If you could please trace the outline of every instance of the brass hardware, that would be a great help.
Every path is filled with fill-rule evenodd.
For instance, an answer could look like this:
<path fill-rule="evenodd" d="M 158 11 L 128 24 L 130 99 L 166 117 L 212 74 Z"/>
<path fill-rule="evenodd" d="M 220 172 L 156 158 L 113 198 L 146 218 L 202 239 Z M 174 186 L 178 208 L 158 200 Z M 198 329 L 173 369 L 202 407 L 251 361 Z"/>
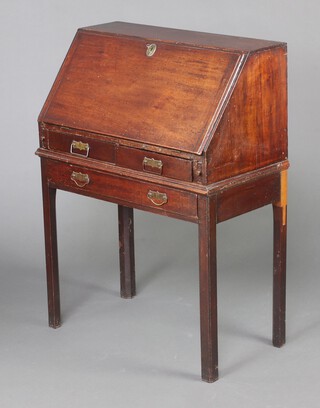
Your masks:
<path fill-rule="evenodd" d="M 156 160 L 152 158 L 144 157 L 143 162 L 143 170 L 146 171 L 151 171 L 160 174 L 162 173 L 162 170 L 163 164 L 161 160 Z"/>
<path fill-rule="evenodd" d="M 157 206 L 160 206 L 167 203 L 168 202 L 168 198 L 166 194 L 167 193 L 161 193 L 157 191 L 155 191 L 149 190 L 147 197 L 151 202 Z"/>
<path fill-rule="evenodd" d="M 89 184 L 90 180 L 89 176 L 88 174 L 84 174 L 80 172 L 77 172 L 73 171 L 71 175 L 71 179 L 76 185 L 80 187 L 84 187 L 85 185 Z"/>
<path fill-rule="evenodd" d="M 147 44 L 146 47 L 147 47 L 146 54 L 147 57 L 151 57 L 155 54 L 157 47 L 157 45 L 155 44 Z"/>
<path fill-rule="evenodd" d="M 90 148 L 88 143 L 84 143 L 80 141 L 74 141 L 76 140 L 72 141 L 70 148 L 70 153 L 82 156 L 88 157 Z M 73 150 L 85 151 L 85 154 L 78 153 Z"/>

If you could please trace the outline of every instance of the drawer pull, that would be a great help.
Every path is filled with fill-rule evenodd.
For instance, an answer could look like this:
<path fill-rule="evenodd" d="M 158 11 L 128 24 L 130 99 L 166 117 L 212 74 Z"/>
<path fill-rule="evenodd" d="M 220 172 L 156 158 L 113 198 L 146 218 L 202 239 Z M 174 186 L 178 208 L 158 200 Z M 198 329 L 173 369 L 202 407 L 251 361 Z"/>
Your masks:
<path fill-rule="evenodd" d="M 145 171 L 154 172 L 158 174 L 160 174 L 162 173 L 163 163 L 161 160 L 157 160 L 152 158 L 144 157 L 143 162 L 143 170 Z"/>
<path fill-rule="evenodd" d="M 90 180 L 89 176 L 88 174 L 84 174 L 80 172 L 75 172 L 73 171 L 71 175 L 71 179 L 76 185 L 80 187 L 84 187 L 85 185 L 89 184 Z"/>
<path fill-rule="evenodd" d="M 70 153 L 73 154 L 88 157 L 90 148 L 88 143 L 86 143 L 79 141 L 72 141 L 70 148 Z M 81 153 L 74 151 L 77 150 L 85 153 Z"/>
<path fill-rule="evenodd" d="M 157 206 L 160 206 L 167 203 L 168 202 L 168 198 L 166 193 L 161 193 L 157 191 L 155 191 L 149 190 L 147 197 L 151 202 Z"/>

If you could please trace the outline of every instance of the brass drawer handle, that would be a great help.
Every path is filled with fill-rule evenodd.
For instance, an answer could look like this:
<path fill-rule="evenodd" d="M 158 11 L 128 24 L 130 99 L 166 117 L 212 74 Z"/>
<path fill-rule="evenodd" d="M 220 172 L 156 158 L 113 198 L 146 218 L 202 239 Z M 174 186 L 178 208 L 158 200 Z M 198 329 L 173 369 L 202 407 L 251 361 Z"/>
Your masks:
<path fill-rule="evenodd" d="M 89 176 L 88 174 L 84 174 L 80 172 L 77 172 L 73 171 L 71 175 L 71 179 L 76 185 L 80 187 L 84 187 L 85 185 L 89 184 L 90 180 Z"/>
<path fill-rule="evenodd" d="M 162 205 L 167 203 L 168 202 L 168 198 L 166 193 L 161 193 L 157 191 L 155 191 L 149 190 L 147 197 L 151 202 L 157 206 L 162 206 Z"/>
<path fill-rule="evenodd" d="M 145 171 L 154 172 L 158 174 L 162 174 L 163 163 L 161 160 L 157 160 L 153 158 L 144 157 L 143 162 L 143 170 Z"/>
<path fill-rule="evenodd" d="M 70 147 L 70 153 L 72 154 L 88 157 L 90 148 L 88 143 L 80 142 L 82 141 L 77 141 L 73 140 Z M 73 150 L 83 151 L 84 153 L 84 154 L 76 152 Z"/>

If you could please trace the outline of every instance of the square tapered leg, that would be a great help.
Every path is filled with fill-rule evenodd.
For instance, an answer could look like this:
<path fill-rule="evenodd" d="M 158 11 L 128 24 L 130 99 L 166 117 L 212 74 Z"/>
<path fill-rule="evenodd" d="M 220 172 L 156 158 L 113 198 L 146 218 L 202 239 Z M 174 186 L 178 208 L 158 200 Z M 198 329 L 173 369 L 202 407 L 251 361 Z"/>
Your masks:
<path fill-rule="evenodd" d="M 125 206 L 118 205 L 119 236 L 119 246 L 120 268 L 120 278 L 121 298 L 132 298 L 136 295 L 135 272 L 134 245 L 134 226 L 133 209 Z"/>
<path fill-rule="evenodd" d="M 206 197 L 199 197 L 199 256 L 200 278 L 200 314 L 201 336 L 201 353 L 202 379 L 207 382 L 215 382 L 218 378 L 218 360 L 217 315 L 217 281 L 216 274 L 217 270 L 216 261 L 216 202 L 215 197 L 210 198 Z"/>
<path fill-rule="evenodd" d="M 46 257 L 47 289 L 49 326 L 53 328 L 58 328 L 61 324 L 60 301 L 59 278 L 57 240 L 56 217 L 56 189 L 50 187 L 48 183 L 46 169 L 46 161 L 42 159 L 41 163 L 42 175 L 43 210 L 44 216 L 45 247 Z"/>
<path fill-rule="evenodd" d="M 287 231 L 287 171 L 282 171 L 280 178 L 280 201 L 273 204 L 274 230 L 274 250 L 273 273 L 273 345 L 280 348 L 285 342 L 285 326 L 286 304 L 286 253 Z"/>

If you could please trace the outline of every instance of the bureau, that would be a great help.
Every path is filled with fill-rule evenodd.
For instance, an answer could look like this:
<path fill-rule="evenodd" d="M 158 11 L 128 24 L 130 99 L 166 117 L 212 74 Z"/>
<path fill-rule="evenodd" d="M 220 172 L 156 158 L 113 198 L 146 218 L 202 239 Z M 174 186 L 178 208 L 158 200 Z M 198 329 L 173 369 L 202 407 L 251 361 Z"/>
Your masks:
<path fill-rule="evenodd" d="M 198 223 L 201 359 L 202 379 L 210 383 L 218 379 L 216 229 L 218 223 L 266 205 L 273 205 L 274 245 L 273 291 L 273 345 L 279 347 L 285 343 L 285 299 L 287 204 L 287 172 L 289 165 L 287 155 L 287 51 L 284 43 L 171 29 L 117 22 L 78 29 L 76 34 L 38 119 L 40 146 L 36 153 L 41 159 L 49 323 L 55 329 L 61 324 L 55 202 L 57 188 L 118 204 L 120 269 L 120 292 L 123 299 L 136 296 L 134 252 L 134 227 L 133 210 L 138 209 Z"/>

